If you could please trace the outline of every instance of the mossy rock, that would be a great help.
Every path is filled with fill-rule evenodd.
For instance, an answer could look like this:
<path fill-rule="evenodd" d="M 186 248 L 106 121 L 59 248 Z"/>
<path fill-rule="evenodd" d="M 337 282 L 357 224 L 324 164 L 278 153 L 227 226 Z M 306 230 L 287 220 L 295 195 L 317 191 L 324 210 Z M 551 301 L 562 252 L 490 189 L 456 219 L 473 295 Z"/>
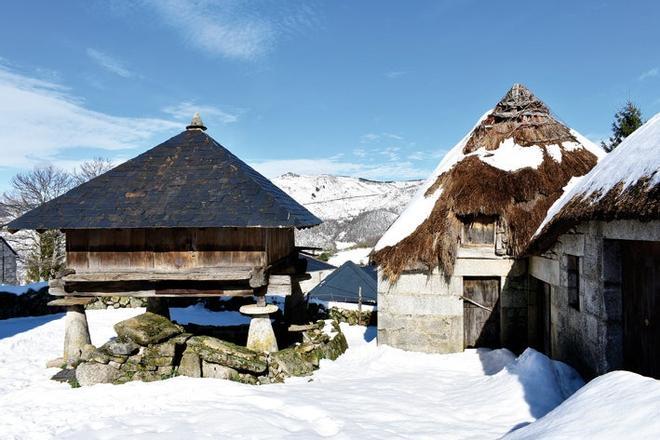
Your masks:
<path fill-rule="evenodd" d="M 276 376 L 282 373 L 286 376 L 306 376 L 311 374 L 315 370 L 313 363 L 306 359 L 307 354 L 302 352 L 295 347 L 291 347 L 277 352 L 270 353 L 270 369 L 271 375 Z"/>
<path fill-rule="evenodd" d="M 218 364 L 241 371 L 241 370 L 256 373 L 261 373 L 267 371 L 267 362 L 265 354 L 256 352 L 246 348 L 208 336 L 194 336 L 187 341 L 187 346 L 193 351 L 199 355 L 202 360 L 212 363 Z"/>
<path fill-rule="evenodd" d="M 183 328 L 164 317 L 150 312 L 145 313 L 137 316 L 120 322 L 113 327 L 120 338 L 127 338 L 142 346 L 147 346 L 158 343 L 177 335 L 183 333 Z"/>

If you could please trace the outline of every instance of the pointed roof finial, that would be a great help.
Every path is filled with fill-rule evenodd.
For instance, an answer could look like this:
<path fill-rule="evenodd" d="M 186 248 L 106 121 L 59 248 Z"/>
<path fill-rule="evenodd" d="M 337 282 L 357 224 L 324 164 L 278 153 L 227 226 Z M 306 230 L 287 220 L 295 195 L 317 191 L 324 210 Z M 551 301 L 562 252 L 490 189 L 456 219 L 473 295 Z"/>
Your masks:
<path fill-rule="evenodd" d="M 193 117 L 190 124 L 185 128 L 188 130 L 200 130 L 205 131 L 207 128 L 203 123 L 200 115 L 199 112 L 196 112 Z"/>

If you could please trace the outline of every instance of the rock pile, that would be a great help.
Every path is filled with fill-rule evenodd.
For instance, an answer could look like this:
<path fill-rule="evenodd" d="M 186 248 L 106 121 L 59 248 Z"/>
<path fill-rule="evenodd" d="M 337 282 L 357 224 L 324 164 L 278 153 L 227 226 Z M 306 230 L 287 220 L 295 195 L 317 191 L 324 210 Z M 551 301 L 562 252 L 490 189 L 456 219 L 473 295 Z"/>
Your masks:
<path fill-rule="evenodd" d="M 148 312 L 116 324 L 115 329 L 117 336 L 98 348 L 90 344 L 85 346 L 75 373 L 77 382 L 83 386 L 99 383 L 110 383 L 119 384 L 134 380 L 151 381 L 166 379 L 177 375 L 226 379 L 251 384 L 260 384 L 282 382 L 286 377 L 310 375 L 318 367 L 321 359 L 336 360 L 347 348 L 347 342 L 336 322 L 328 323 L 322 321 L 302 327 L 302 342 L 286 349 L 271 353 L 261 353 L 209 336 L 203 336 L 186 333 L 183 327 L 159 315 Z"/>

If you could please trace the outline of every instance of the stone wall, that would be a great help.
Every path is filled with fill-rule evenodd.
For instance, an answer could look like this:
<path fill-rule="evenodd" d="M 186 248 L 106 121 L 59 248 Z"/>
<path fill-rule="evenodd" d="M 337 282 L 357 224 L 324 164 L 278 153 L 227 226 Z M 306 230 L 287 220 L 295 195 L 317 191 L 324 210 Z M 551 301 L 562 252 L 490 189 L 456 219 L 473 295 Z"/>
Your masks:
<path fill-rule="evenodd" d="M 463 277 L 499 277 L 501 281 L 500 306 L 501 338 L 503 345 L 518 351 L 526 347 L 527 295 L 527 282 L 524 262 L 514 265 L 515 261 L 508 257 L 496 255 L 494 248 L 459 248 L 453 276 L 447 277 L 436 268 L 431 274 L 416 271 L 407 271 L 393 284 L 384 279 L 380 270 L 378 278 L 378 343 L 413 351 L 444 353 L 459 352 L 464 350 L 463 293 Z"/>
<path fill-rule="evenodd" d="M 530 259 L 530 276 L 549 284 L 551 289 L 551 332 L 550 357 L 572 364 L 586 377 L 593 377 L 622 367 L 623 361 L 622 297 L 620 282 L 620 254 L 615 240 L 651 240 L 660 241 L 660 222 L 613 221 L 609 222 L 591 222 L 579 225 L 572 232 L 560 236 L 553 247 L 542 256 L 535 256 Z M 566 255 L 580 257 L 580 275 L 579 310 L 569 305 L 567 281 Z"/>
<path fill-rule="evenodd" d="M 321 321 L 307 326 L 302 333 L 302 342 L 273 353 L 256 352 L 245 347 L 207 335 L 197 335 L 159 315 L 146 313 L 115 324 L 115 330 L 118 336 L 97 349 L 91 343 L 84 347 L 81 356 L 81 363 L 75 368 L 75 380 L 64 370 L 54 377 L 84 386 L 99 383 L 110 383 L 119 384 L 131 381 L 152 381 L 166 379 L 178 375 L 226 379 L 251 384 L 281 383 L 286 377 L 310 375 L 319 365 L 321 359 L 336 360 L 347 348 L 347 343 L 338 323 Z"/>
<path fill-rule="evenodd" d="M 111 297 L 97 297 L 95 301 L 86 306 L 87 309 L 100 309 L 142 307 L 147 307 L 147 298 L 116 296 Z"/>
<path fill-rule="evenodd" d="M 345 309 L 344 308 L 332 307 L 328 309 L 323 304 L 309 303 L 308 306 L 308 312 L 312 319 L 313 320 L 320 320 L 331 319 L 340 323 L 346 323 L 350 325 L 356 325 L 373 326 L 377 325 L 377 317 L 378 313 L 376 308 L 372 306 L 365 306 L 362 311 Z"/>

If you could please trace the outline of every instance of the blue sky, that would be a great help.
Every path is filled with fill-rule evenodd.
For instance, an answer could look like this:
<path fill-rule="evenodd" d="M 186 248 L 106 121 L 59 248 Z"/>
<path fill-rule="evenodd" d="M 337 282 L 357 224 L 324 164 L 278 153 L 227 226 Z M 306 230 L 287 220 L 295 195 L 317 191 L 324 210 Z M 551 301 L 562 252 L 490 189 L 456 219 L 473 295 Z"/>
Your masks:
<path fill-rule="evenodd" d="M 594 141 L 608 136 L 613 113 L 629 98 L 638 103 L 647 118 L 660 110 L 660 1 L 414 1 L 304 1 L 172 0 L 51 2 L 30 0 L 3 3 L 0 28 L 0 190 L 6 189 L 12 174 L 48 162 L 68 169 L 93 156 L 104 156 L 118 162 L 134 156 L 180 132 L 198 109 L 213 137 L 270 178 L 288 171 L 311 174 L 330 173 L 381 179 L 407 179 L 427 176 L 446 150 L 458 142 L 484 112 L 493 106 L 515 81 L 525 83 L 564 121 Z"/>

